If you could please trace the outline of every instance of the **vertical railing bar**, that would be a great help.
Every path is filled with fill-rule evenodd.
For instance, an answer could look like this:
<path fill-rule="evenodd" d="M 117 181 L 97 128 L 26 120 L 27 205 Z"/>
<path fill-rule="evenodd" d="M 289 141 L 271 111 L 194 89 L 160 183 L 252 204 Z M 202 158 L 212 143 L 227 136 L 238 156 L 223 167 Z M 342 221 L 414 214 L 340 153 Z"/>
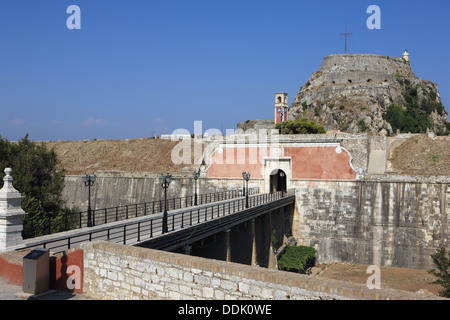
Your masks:
<path fill-rule="evenodd" d="M 153 236 L 153 219 L 151 219 L 150 222 L 150 238 L 154 237 Z"/>
<path fill-rule="evenodd" d="M 138 222 L 138 237 L 137 241 L 140 242 L 140 230 L 141 222 Z"/>

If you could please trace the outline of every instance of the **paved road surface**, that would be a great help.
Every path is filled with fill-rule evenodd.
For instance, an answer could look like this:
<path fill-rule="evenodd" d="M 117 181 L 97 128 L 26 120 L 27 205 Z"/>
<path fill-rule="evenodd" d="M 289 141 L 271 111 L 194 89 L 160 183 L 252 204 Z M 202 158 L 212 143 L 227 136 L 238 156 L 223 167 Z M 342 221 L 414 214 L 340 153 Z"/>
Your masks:
<path fill-rule="evenodd" d="M 22 292 L 22 286 L 18 286 L 7 283 L 1 276 L 0 279 L 0 300 L 26 300 L 23 298 L 21 298 L 15 295 Z M 83 295 L 75 294 L 69 292 L 57 291 L 50 294 L 40 297 L 35 300 L 83 300 L 88 298 Z"/>
<path fill-rule="evenodd" d="M 14 296 L 15 293 L 23 291 L 21 286 L 12 285 L 8 283 L 1 277 L 0 278 L 0 300 L 19 300 L 18 298 Z"/>

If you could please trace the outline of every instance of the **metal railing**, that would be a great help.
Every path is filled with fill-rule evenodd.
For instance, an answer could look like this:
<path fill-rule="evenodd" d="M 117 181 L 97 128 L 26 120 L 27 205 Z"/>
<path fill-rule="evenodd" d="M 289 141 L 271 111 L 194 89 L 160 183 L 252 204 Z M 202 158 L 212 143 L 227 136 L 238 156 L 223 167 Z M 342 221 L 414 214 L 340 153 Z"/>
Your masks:
<path fill-rule="evenodd" d="M 89 231 L 81 235 L 70 235 L 53 240 L 40 242 L 39 246 L 50 249 L 55 252 L 60 252 L 69 249 L 75 245 L 84 242 L 96 240 L 101 240 L 127 244 L 134 244 L 151 239 L 162 234 L 163 215 L 159 214 L 156 218 L 150 216 L 146 219 L 129 223 L 124 221 L 119 225 L 93 228 Z M 281 199 L 295 195 L 295 189 L 290 190 L 269 194 L 259 194 L 248 197 L 248 209 L 246 206 L 246 197 L 242 198 L 199 207 L 195 207 L 190 210 L 180 210 L 168 213 L 168 233 L 172 232 L 199 224 L 218 218 L 272 202 Z"/>
<path fill-rule="evenodd" d="M 157 213 L 163 212 L 165 203 L 164 199 L 147 202 L 91 210 L 91 216 L 92 226 L 96 226 L 104 224 Z M 46 234 L 52 234 L 82 228 L 88 226 L 88 210 L 77 212 L 67 212 L 61 217 L 58 225 L 52 222 L 53 218 L 49 217 L 47 224 L 48 230 Z M 227 190 L 218 192 L 202 194 L 197 194 L 197 203 L 198 205 L 231 199 L 243 196 L 243 189 L 238 189 L 234 190 Z M 195 195 L 182 197 L 167 199 L 167 210 L 175 210 L 194 206 L 195 199 Z M 248 188 L 249 195 L 259 194 L 259 187 Z"/>

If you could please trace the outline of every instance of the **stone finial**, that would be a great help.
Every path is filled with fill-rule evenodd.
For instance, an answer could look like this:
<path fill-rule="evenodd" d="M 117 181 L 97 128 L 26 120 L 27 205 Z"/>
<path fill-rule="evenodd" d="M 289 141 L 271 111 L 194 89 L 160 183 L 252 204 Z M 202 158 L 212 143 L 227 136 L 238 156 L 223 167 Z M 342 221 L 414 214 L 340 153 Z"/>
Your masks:
<path fill-rule="evenodd" d="M 12 183 L 13 179 L 11 175 L 12 171 L 12 169 L 10 168 L 6 168 L 4 171 L 6 175 L 5 176 L 3 179 L 4 180 L 4 184 L 2 188 L 1 190 L 0 188 L 0 192 L 7 193 L 18 193 L 18 191 L 14 188 Z"/>
<path fill-rule="evenodd" d="M 20 193 L 12 185 L 13 178 L 11 177 L 12 169 L 7 167 L 4 171 L 6 175 L 4 178 L 4 184 L 0 191 L 0 252 L 6 250 L 11 247 L 22 243 L 23 239 L 21 234 L 23 229 L 23 218 L 26 214 L 21 207 L 22 197 Z"/>

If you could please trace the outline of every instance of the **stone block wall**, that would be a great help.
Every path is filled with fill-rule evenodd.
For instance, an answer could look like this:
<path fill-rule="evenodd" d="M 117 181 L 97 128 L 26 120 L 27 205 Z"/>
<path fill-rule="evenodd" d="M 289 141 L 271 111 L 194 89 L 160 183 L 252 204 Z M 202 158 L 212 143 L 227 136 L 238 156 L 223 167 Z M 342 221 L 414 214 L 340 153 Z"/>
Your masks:
<path fill-rule="evenodd" d="M 93 209 L 105 208 L 137 203 L 150 202 L 156 200 L 164 199 L 164 191 L 160 185 L 157 177 L 114 177 L 98 176 L 96 181 L 91 188 L 91 204 Z M 77 207 L 82 210 L 86 210 L 88 205 L 88 188 L 84 186 L 80 176 L 66 176 L 64 182 L 65 185 L 62 196 L 69 208 Z M 202 178 L 197 181 L 197 190 L 198 194 L 204 194 L 227 190 L 236 190 L 242 188 L 243 184 L 243 179 L 214 179 Z M 189 196 L 194 195 L 194 183 L 193 179 L 185 178 L 174 178 L 169 186 L 167 193 L 167 199 Z M 260 179 L 252 179 L 249 183 L 249 188 L 260 187 Z"/>
<path fill-rule="evenodd" d="M 83 243 L 84 259 L 84 293 L 94 298 L 103 299 L 150 299 L 159 300 L 202 299 L 230 300 L 249 299 L 280 300 L 298 299 L 302 300 L 335 299 L 431 299 L 436 297 L 390 289 L 370 290 L 363 285 L 328 279 L 314 277 L 288 272 L 255 267 L 240 264 L 202 258 L 167 252 L 104 242 Z"/>
<path fill-rule="evenodd" d="M 450 196 L 446 183 L 432 182 L 385 181 L 341 181 L 297 180 L 292 182 L 296 189 L 296 210 L 293 229 L 294 236 L 301 240 L 302 244 L 314 247 L 318 250 L 320 262 L 328 263 L 336 261 L 399 267 L 427 269 L 433 267 L 430 255 L 443 245 L 450 246 L 450 214 L 448 206 Z"/>

